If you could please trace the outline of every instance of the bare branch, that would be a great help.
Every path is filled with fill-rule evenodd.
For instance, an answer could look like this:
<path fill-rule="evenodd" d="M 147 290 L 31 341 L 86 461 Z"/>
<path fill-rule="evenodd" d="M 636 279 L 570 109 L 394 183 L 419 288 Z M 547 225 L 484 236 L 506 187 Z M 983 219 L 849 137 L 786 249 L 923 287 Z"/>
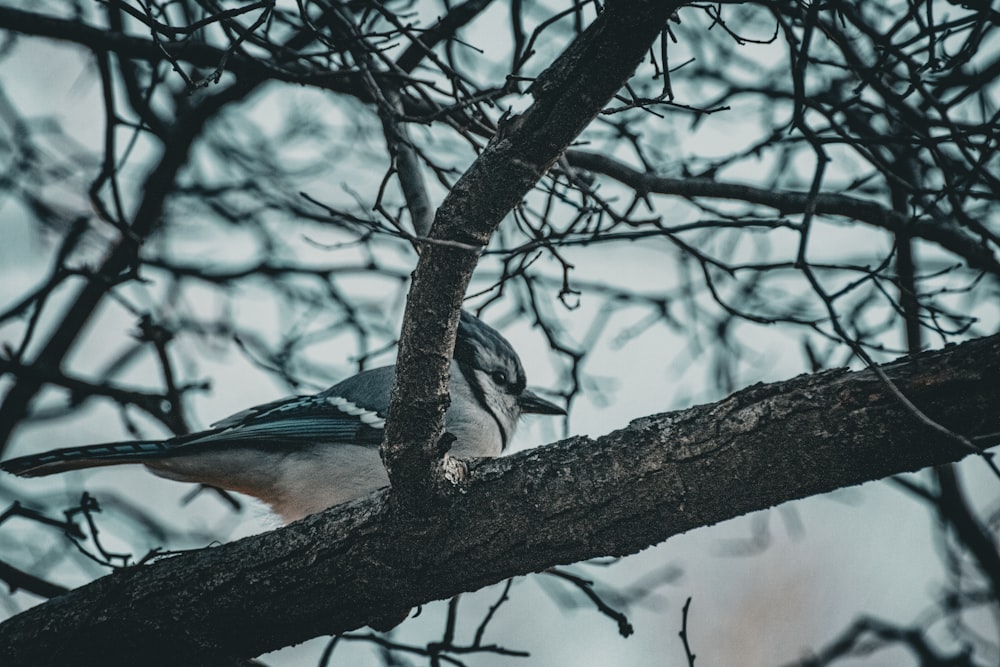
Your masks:
<path fill-rule="evenodd" d="M 951 228 L 938 221 L 911 217 L 882 206 L 877 203 L 842 194 L 822 193 L 811 199 L 808 192 L 777 191 L 747 185 L 702 178 L 672 178 L 641 172 L 612 157 L 579 150 L 569 150 L 566 156 L 571 165 L 608 176 L 636 190 L 639 197 L 654 193 L 689 198 L 702 197 L 741 201 L 769 206 L 783 214 L 804 212 L 812 204 L 816 213 L 848 217 L 896 233 L 903 233 L 933 241 L 961 257 L 972 267 L 1000 275 L 1000 260 L 986 247 L 957 228 Z"/>

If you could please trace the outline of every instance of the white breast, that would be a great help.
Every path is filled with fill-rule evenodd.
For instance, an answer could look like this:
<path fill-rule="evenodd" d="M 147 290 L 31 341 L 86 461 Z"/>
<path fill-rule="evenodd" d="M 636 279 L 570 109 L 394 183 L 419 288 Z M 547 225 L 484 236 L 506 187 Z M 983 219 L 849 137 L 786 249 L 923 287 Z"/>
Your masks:
<path fill-rule="evenodd" d="M 267 452 L 260 449 L 229 448 L 216 451 L 203 451 L 187 456 L 147 462 L 147 467 L 159 476 L 180 481 L 204 483 L 236 491 L 259 498 L 266 503 L 287 523 L 372 492 L 389 484 L 377 447 L 339 444 L 315 446 L 293 452 Z"/>

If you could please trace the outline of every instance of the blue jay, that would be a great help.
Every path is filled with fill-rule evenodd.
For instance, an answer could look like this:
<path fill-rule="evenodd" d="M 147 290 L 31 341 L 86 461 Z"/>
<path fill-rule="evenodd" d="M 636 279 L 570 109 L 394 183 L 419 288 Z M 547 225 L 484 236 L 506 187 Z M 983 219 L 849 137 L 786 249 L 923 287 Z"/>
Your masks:
<path fill-rule="evenodd" d="M 359 373 L 315 395 L 289 397 L 242 411 L 212 425 L 208 430 L 163 440 L 127 441 L 59 449 L 1 462 L 0 469 L 25 477 L 42 476 L 70 470 L 139 462 L 159 476 L 184 482 L 197 482 L 245 493 L 263 500 L 287 523 L 386 486 L 389 481 L 379 453 L 395 369 L 391 365 Z M 449 388 L 451 403 L 445 415 L 445 429 L 456 438 L 451 454 L 460 457 L 497 457 L 508 447 L 520 416 L 527 413 L 561 415 L 565 410 L 527 390 L 524 369 L 513 347 L 498 332 L 470 314 L 462 310 L 451 368 Z"/>

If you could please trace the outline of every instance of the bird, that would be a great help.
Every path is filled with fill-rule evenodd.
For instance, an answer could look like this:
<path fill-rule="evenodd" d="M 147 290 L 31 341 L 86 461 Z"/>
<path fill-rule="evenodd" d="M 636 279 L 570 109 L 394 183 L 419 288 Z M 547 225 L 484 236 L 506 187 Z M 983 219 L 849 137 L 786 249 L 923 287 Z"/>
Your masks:
<path fill-rule="evenodd" d="M 215 423 L 206 430 L 165 439 L 121 441 L 57 449 L 0 462 L 0 469 L 26 478 L 94 467 L 141 463 L 158 476 L 177 481 L 194 482 L 239 492 L 261 499 L 286 524 L 385 487 L 390 482 L 379 454 L 396 367 L 387 366 L 360 372 L 317 394 L 292 396 L 243 410 Z M 500 333 L 463 309 L 459 320 L 449 382 L 450 404 L 445 415 L 445 431 L 455 436 L 450 455 L 460 458 L 500 456 L 509 446 L 520 417 L 526 414 L 565 415 L 566 410 L 527 389 L 524 368 L 516 351 Z"/>

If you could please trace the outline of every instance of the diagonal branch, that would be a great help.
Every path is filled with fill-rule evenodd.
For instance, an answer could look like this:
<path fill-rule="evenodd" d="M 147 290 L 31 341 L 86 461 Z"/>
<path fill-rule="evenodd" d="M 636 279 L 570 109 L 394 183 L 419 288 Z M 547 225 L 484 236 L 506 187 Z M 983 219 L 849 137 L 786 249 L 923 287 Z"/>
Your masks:
<path fill-rule="evenodd" d="M 872 370 L 849 373 L 840 369 L 746 389 L 718 403 L 637 419 L 625 428 L 599 438 L 578 437 L 510 457 L 479 462 L 458 495 L 436 498 L 432 513 L 415 514 L 383 492 L 306 519 L 281 530 L 118 572 L 25 612 L 0 625 L 0 663 L 12 667 L 72 661 L 76 664 L 227 664 L 315 636 L 347 631 L 380 619 L 403 618 L 402 610 L 549 567 L 595 557 L 627 555 L 686 531 L 794 499 L 962 458 L 969 452 L 913 418 Z M 937 419 L 971 438 L 1000 438 L 1000 339 L 998 335 L 887 364 L 881 369 L 910 399 Z"/>
<path fill-rule="evenodd" d="M 628 80 L 680 2 L 654 0 L 624 0 L 606 5 L 599 17 L 536 79 L 528 91 L 536 101 L 521 115 L 508 120 L 458 181 L 437 211 L 430 238 L 484 248 L 500 223 Z M 382 453 L 394 489 L 408 499 L 428 497 L 429 487 L 446 487 L 448 475 L 439 453 L 439 440 L 448 403 L 447 387 L 449 366 L 461 304 L 480 253 L 447 244 L 426 243 L 416 268 L 407 302 L 397 362 L 397 374 Z"/>

